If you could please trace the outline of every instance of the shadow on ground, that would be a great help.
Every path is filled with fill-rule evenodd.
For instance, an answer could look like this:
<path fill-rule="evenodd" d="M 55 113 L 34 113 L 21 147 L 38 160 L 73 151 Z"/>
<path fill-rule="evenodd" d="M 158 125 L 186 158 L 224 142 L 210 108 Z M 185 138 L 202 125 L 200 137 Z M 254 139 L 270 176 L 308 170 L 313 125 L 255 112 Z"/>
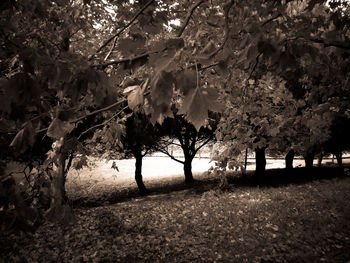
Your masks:
<path fill-rule="evenodd" d="M 148 196 L 141 196 L 138 190 L 134 188 L 126 189 L 98 198 L 79 198 L 71 201 L 74 207 L 96 207 L 104 205 L 125 202 L 131 200 L 148 200 L 174 198 L 174 194 L 179 198 L 185 198 L 192 195 L 198 195 L 213 189 L 218 189 L 222 178 L 213 176 L 195 180 L 193 184 L 186 184 L 183 182 L 174 182 L 170 179 L 168 183 L 158 183 L 148 186 L 149 192 Z M 257 180 L 254 176 L 254 172 L 250 171 L 245 174 L 238 172 L 227 172 L 227 178 L 228 185 L 224 188 L 227 190 L 232 190 L 238 187 L 275 187 L 293 184 L 303 184 L 318 180 L 330 180 L 336 178 L 342 178 L 350 176 L 350 165 L 346 165 L 343 169 L 336 167 L 331 167 L 295 168 L 289 171 L 282 169 L 270 169 L 266 171 L 265 175 Z"/>

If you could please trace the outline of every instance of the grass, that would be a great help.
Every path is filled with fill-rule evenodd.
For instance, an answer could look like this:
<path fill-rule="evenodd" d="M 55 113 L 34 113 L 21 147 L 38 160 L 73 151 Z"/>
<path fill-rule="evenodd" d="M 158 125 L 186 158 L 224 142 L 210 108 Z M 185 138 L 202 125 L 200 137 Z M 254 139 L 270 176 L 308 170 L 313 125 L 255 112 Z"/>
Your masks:
<path fill-rule="evenodd" d="M 231 176 L 231 183 L 227 190 L 221 191 L 215 187 L 217 180 L 199 181 L 191 188 L 177 183 L 171 187 L 153 186 L 153 194 L 146 197 L 139 197 L 135 194 L 129 193 L 117 203 L 91 206 L 82 204 L 74 208 L 76 220 L 69 230 L 64 231 L 51 224 L 44 224 L 35 234 L 24 237 L 10 236 L 0 255 L 4 262 L 16 260 L 19 262 L 25 259 L 29 262 L 214 262 L 347 262 L 350 258 L 349 250 L 350 246 L 350 178 L 348 174 L 343 177 L 333 176 L 334 169 L 314 170 L 314 173 L 296 169 L 294 175 L 285 175 L 284 179 L 276 182 L 276 176 L 283 170 L 271 170 L 268 175 L 271 182 L 259 187 L 252 185 L 249 179 Z"/>

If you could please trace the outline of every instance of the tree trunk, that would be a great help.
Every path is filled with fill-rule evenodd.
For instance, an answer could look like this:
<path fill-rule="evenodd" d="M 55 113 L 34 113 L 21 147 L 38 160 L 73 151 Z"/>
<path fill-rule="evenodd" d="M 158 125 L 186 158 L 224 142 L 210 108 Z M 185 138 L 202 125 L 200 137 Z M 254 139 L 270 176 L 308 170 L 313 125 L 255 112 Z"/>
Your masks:
<path fill-rule="evenodd" d="M 337 161 L 339 167 L 342 168 L 343 168 L 342 159 L 342 152 L 341 151 L 336 153 L 335 154 Z"/>
<path fill-rule="evenodd" d="M 139 190 L 141 194 L 141 195 L 145 195 L 149 192 L 148 191 L 143 182 L 142 175 L 142 160 L 143 156 L 142 155 L 141 148 L 139 147 L 138 146 L 135 152 L 134 150 L 134 155 L 136 160 L 135 165 L 135 179 Z"/>
<path fill-rule="evenodd" d="M 187 155 L 185 155 L 184 167 L 185 183 L 186 183 L 190 184 L 194 182 L 194 180 L 192 172 L 192 160 L 194 159 Z"/>
<path fill-rule="evenodd" d="M 50 207 L 46 213 L 46 215 L 50 220 L 55 221 L 60 221 L 61 219 L 62 213 L 64 207 L 67 203 L 67 198 L 65 188 L 65 180 L 66 182 L 65 173 L 65 154 L 58 152 L 58 164 L 53 164 L 53 171 L 51 174 L 51 178 L 50 195 L 51 199 L 50 203 Z"/>
<path fill-rule="evenodd" d="M 313 152 L 311 153 L 307 153 L 304 157 L 305 163 L 305 167 L 308 168 L 312 168 L 313 166 L 313 162 L 315 154 Z"/>
<path fill-rule="evenodd" d="M 265 148 L 256 148 L 255 151 L 256 165 L 255 176 L 255 180 L 259 185 L 262 176 L 264 176 L 266 168 L 266 167 Z"/>
<path fill-rule="evenodd" d="M 318 157 L 318 167 L 321 167 L 322 166 L 323 154 L 320 154 Z"/>
<path fill-rule="evenodd" d="M 244 168 L 246 172 L 247 166 L 247 162 L 248 148 L 247 147 L 245 151 L 245 155 Z"/>
<path fill-rule="evenodd" d="M 293 169 L 293 161 L 295 153 L 294 149 L 290 149 L 285 158 L 285 161 L 286 169 L 289 170 Z"/>

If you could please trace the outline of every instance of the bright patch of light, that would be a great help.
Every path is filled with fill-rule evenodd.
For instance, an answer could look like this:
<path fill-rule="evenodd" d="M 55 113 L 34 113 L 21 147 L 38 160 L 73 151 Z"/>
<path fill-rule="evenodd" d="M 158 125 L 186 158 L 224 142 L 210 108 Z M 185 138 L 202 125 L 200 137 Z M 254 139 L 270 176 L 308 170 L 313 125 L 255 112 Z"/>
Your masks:
<path fill-rule="evenodd" d="M 180 20 L 178 19 L 172 19 L 174 20 L 170 20 L 168 24 L 177 25 L 175 26 L 180 26 Z"/>
<path fill-rule="evenodd" d="M 179 19 L 174 19 L 172 20 L 171 20 L 167 23 L 169 24 L 163 24 L 170 33 L 173 29 L 171 26 L 171 25 L 180 26 L 181 23 Z"/>

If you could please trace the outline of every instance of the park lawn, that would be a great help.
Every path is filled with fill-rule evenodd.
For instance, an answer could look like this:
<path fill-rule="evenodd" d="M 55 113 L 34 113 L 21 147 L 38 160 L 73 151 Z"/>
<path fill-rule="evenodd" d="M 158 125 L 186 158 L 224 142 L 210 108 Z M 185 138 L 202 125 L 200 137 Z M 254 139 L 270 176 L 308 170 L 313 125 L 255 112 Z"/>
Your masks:
<path fill-rule="evenodd" d="M 22 238 L 11 236 L 6 244 L 11 252 L 5 253 L 5 247 L 1 254 L 4 262 L 25 259 L 29 262 L 347 262 L 350 258 L 350 176 L 340 178 L 317 180 L 301 184 L 293 184 L 275 187 L 259 187 L 231 185 L 227 191 L 215 189 L 203 192 L 198 191 L 194 188 L 143 197 L 132 198 L 127 201 L 94 207 L 74 207 L 76 220 L 72 227 L 64 232 L 52 224 L 44 224 L 35 234 Z"/>

